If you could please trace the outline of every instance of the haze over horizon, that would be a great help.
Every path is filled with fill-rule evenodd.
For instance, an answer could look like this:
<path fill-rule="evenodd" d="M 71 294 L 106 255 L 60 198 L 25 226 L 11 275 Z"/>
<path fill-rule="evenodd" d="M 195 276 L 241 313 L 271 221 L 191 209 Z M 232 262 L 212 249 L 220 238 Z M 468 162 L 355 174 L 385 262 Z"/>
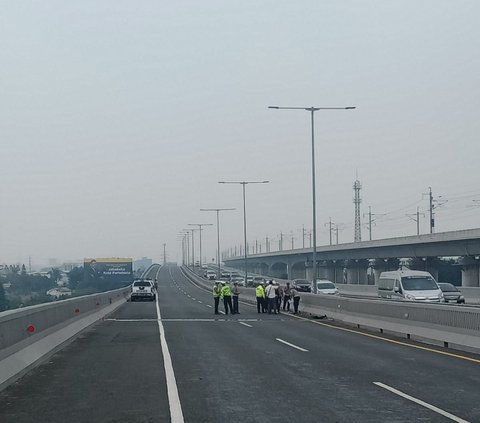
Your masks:
<path fill-rule="evenodd" d="M 293 234 L 296 248 L 302 245 L 302 225 L 311 229 L 310 122 L 306 111 L 269 110 L 266 106 L 356 106 L 357 110 L 317 112 L 316 121 L 318 245 L 328 244 L 328 219 L 341 224 L 340 242 L 352 242 L 354 214 L 352 185 L 357 171 L 362 185 L 362 222 L 369 205 L 376 216 L 373 239 L 416 234 L 416 224 L 405 215 L 421 210 L 421 233 L 428 233 L 428 187 L 432 187 L 436 202 L 436 232 L 480 227 L 479 153 L 480 61 L 480 3 L 475 1 L 311 1 L 173 2 L 87 1 L 68 3 L 59 0 L 42 2 L 4 2 L 0 19 L 0 143 L 0 263 L 45 263 L 51 257 L 70 261 L 87 257 L 150 257 L 161 261 L 165 242 L 171 261 L 180 260 L 178 233 L 190 223 L 215 223 L 215 214 L 200 212 L 200 208 L 234 207 L 221 216 L 222 249 L 243 244 L 242 187 L 217 184 L 220 180 L 270 180 L 270 184 L 247 186 L 248 242 L 270 240 L 276 249 L 280 232 L 285 234 L 284 248 L 290 247 Z M 216 253 L 216 234 L 214 225 L 203 232 L 204 252 L 209 262 Z M 368 230 L 362 226 L 362 239 L 368 239 Z"/>

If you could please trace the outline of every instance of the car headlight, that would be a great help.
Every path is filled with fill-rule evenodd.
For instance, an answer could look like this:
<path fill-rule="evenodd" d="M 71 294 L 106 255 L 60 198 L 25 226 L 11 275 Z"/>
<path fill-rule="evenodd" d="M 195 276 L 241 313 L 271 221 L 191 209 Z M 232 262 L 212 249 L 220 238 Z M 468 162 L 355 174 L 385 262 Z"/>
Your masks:
<path fill-rule="evenodd" d="M 443 299 L 444 297 L 443 293 L 441 291 L 438 295 L 439 299 Z"/>
<path fill-rule="evenodd" d="M 462 295 L 461 294 L 458 298 L 458 300 L 463 301 L 465 300 L 464 296 Z"/>
<path fill-rule="evenodd" d="M 414 300 L 416 299 L 414 295 L 409 294 L 405 294 L 405 298 L 409 300 Z"/>

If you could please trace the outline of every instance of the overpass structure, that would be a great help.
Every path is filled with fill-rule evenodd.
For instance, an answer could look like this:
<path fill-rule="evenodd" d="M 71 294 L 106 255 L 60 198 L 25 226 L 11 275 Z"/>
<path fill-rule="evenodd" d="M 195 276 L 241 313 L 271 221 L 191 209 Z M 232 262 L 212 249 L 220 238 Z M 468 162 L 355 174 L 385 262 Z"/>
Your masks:
<path fill-rule="evenodd" d="M 317 247 L 317 278 L 323 278 L 331 280 L 337 283 L 368 284 L 367 271 L 371 268 L 376 280 L 381 272 L 391 270 L 397 270 L 400 259 L 410 259 L 410 268 L 429 271 L 434 277 L 438 277 L 439 258 L 446 257 L 460 257 L 460 262 L 462 266 L 462 287 L 480 287 L 479 269 L 480 243 L 480 228 L 473 229 L 369 241 Z M 313 279 L 312 268 L 312 248 L 305 248 L 250 255 L 248 259 L 248 271 L 280 278 L 290 279 L 301 278 Z M 244 268 L 244 257 L 230 257 L 223 260 L 226 266 L 240 269 Z"/>

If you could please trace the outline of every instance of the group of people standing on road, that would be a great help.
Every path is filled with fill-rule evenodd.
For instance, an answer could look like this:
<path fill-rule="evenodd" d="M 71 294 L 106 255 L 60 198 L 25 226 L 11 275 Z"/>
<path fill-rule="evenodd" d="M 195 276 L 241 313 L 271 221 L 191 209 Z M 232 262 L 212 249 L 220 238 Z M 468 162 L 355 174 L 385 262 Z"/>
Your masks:
<path fill-rule="evenodd" d="M 298 314 L 298 310 L 300 299 L 300 295 L 298 291 L 287 282 L 285 287 L 280 286 L 277 282 L 270 280 L 265 287 L 265 282 L 259 283 L 256 288 L 257 312 L 260 313 L 272 313 L 272 310 L 275 314 L 280 313 L 281 308 L 284 311 L 290 311 L 290 304 L 293 300 L 293 314 Z"/>
<path fill-rule="evenodd" d="M 279 314 L 281 309 L 284 311 L 290 311 L 291 302 L 293 301 L 293 314 L 298 314 L 298 310 L 300 299 L 300 295 L 296 289 L 287 282 L 285 287 L 280 286 L 277 282 L 270 280 L 266 286 L 264 282 L 259 283 L 255 289 L 257 308 L 257 313 Z M 239 299 L 240 291 L 237 283 L 234 283 L 233 288 L 225 282 L 215 281 L 212 289 L 212 293 L 214 300 L 214 312 L 216 315 L 220 314 L 219 309 L 220 300 L 223 300 L 224 307 L 226 315 L 230 314 L 239 314 Z"/>
<path fill-rule="evenodd" d="M 216 315 L 220 314 L 219 309 L 219 303 L 222 298 L 223 300 L 225 310 L 225 314 L 229 315 L 229 309 L 231 314 L 240 314 L 239 311 L 238 301 L 240 292 L 238 287 L 238 283 L 234 283 L 233 289 L 225 282 L 215 281 L 212 292 L 214 300 L 214 309 Z"/>

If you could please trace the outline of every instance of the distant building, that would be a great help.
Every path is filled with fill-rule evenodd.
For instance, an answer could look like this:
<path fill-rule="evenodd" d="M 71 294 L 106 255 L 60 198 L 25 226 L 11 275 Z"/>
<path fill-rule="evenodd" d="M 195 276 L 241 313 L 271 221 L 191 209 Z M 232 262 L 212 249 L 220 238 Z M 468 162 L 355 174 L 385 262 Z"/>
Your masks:
<path fill-rule="evenodd" d="M 83 267 L 83 261 L 79 261 L 81 260 L 78 261 L 64 262 L 61 267 L 63 271 L 68 272 L 77 267 Z"/>
<path fill-rule="evenodd" d="M 59 263 L 58 264 L 58 259 L 54 258 L 49 258 L 48 261 L 48 265 L 51 267 L 57 267 Z"/>
<path fill-rule="evenodd" d="M 135 271 L 141 271 L 145 270 L 152 265 L 153 262 L 152 259 L 145 257 L 143 257 L 140 259 L 135 260 L 133 264 L 134 270 Z"/>

